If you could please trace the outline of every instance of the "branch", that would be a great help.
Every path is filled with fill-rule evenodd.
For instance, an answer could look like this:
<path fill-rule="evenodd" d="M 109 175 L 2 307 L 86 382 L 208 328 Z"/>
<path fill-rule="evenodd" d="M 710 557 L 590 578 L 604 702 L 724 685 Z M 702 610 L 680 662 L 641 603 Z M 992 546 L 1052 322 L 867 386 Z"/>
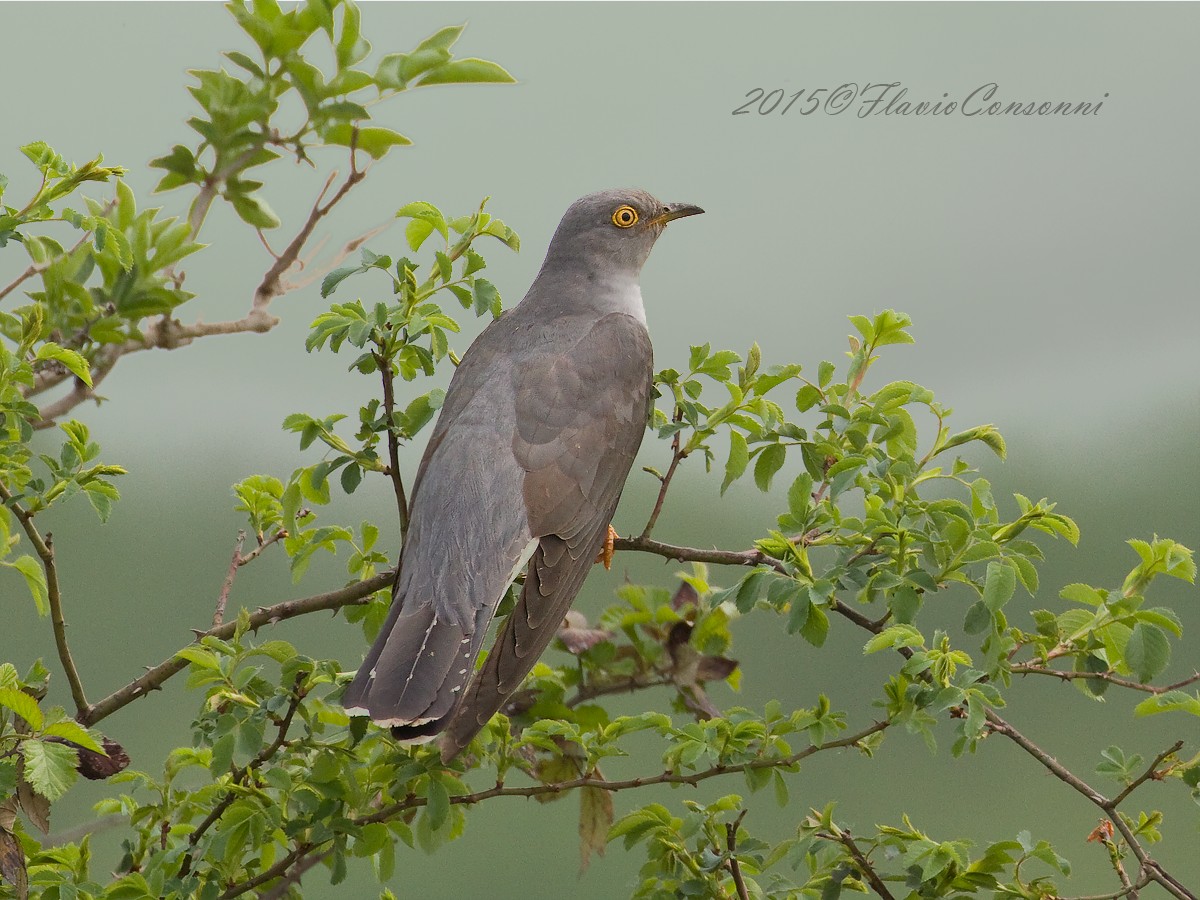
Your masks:
<path fill-rule="evenodd" d="M 66 632 L 67 623 L 65 619 L 51 535 L 47 533 L 44 539 L 33 522 L 33 515 L 16 502 L 6 487 L 0 482 L 0 497 L 17 517 L 40 559 L 46 578 L 47 597 L 58 655 L 66 676 L 77 712 L 81 714 L 89 707 L 79 673 L 69 648 Z"/>
<path fill-rule="evenodd" d="M 399 465 L 399 441 L 395 431 L 394 415 L 395 401 L 392 369 L 390 360 L 382 353 L 373 353 L 374 357 L 381 375 L 383 392 L 383 401 L 385 414 L 389 465 L 388 474 L 393 485 L 397 507 L 402 546 L 407 535 L 409 524 L 408 508 L 405 490 Z"/>
<path fill-rule="evenodd" d="M 681 451 L 681 431 L 676 431 L 671 441 L 672 458 L 665 475 L 660 477 L 660 488 L 654 506 L 645 526 L 638 539 L 649 539 L 663 507 L 666 495 L 673 477 L 681 461 L 688 456 L 686 452 Z M 672 420 L 677 423 L 682 421 L 683 410 L 677 406 Z"/>
<path fill-rule="evenodd" d="M 743 809 L 734 821 L 725 825 L 726 831 L 728 855 L 728 867 L 732 876 L 739 900 L 749 900 L 749 896 L 745 882 L 742 875 L 739 862 L 736 856 L 736 835 L 739 827 L 748 810 Z"/>
<path fill-rule="evenodd" d="M 1158 754 L 1143 773 L 1123 789 L 1116 797 L 1111 800 L 1111 807 L 1110 811 L 1115 812 L 1116 807 L 1145 782 L 1150 779 L 1157 780 L 1162 777 L 1157 770 L 1159 765 L 1168 757 L 1182 749 L 1184 742 L 1180 739 L 1170 747 Z"/>
<path fill-rule="evenodd" d="M 314 849 L 313 845 L 303 841 L 277 863 L 248 881 L 233 886 L 220 895 L 219 900 L 230 900 L 248 892 L 279 877 L 287 875 L 288 871 L 297 860 L 303 860 L 310 851 Z"/>
<path fill-rule="evenodd" d="M 663 543 L 643 536 L 633 538 L 615 538 L 613 547 L 617 550 L 629 550 L 645 552 L 681 562 L 699 562 L 737 566 L 748 566 L 767 565 L 779 572 L 787 574 L 783 564 L 757 549 L 738 551 L 692 548 Z"/>
<path fill-rule="evenodd" d="M 260 894 L 258 900 L 283 900 L 291 886 L 298 884 L 307 871 L 324 861 L 332 852 L 330 848 L 300 860 L 293 870 L 286 875 L 275 885 L 271 889 Z"/>
<path fill-rule="evenodd" d="M 872 735 L 889 727 L 891 722 L 884 719 L 851 736 L 811 746 L 788 756 L 756 759 L 746 763 L 720 764 L 688 774 L 667 770 L 658 775 L 617 781 L 585 776 L 563 782 L 538 784 L 527 787 L 507 787 L 502 783 L 476 793 L 450 797 L 450 803 L 470 805 L 497 797 L 532 797 L 563 792 L 585 787 L 593 787 L 612 792 L 662 784 L 685 784 L 694 786 L 711 778 L 748 769 L 786 768 L 820 752 L 840 748 L 853 747 Z M 427 798 L 410 796 L 369 815 L 354 819 L 356 825 L 384 822 L 403 811 L 426 806 Z"/>
<path fill-rule="evenodd" d="M 1012 666 L 1010 670 L 1013 674 L 1025 675 L 1030 674 L 1050 676 L 1066 681 L 1092 679 L 1105 681 L 1121 687 L 1146 693 L 1158 695 L 1183 688 L 1200 680 L 1200 671 L 1171 685 L 1157 686 L 1145 684 L 1118 676 L 1110 672 L 1067 672 L 1031 663 L 1023 663 Z"/>
<path fill-rule="evenodd" d="M 212 621 L 212 627 L 217 627 L 223 624 L 225 610 L 230 592 L 239 567 L 242 563 L 242 549 L 246 535 L 245 530 L 239 530 L 229 568 L 218 598 Z"/>
<path fill-rule="evenodd" d="M 365 603 L 372 594 L 390 586 L 396 574 L 390 570 L 366 580 L 332 591 L 304 598 L 285 601 L 268 607 L 261 607 L 249 615 L 251 629 L 318 611 L 339 609 L 344 606 Z M 106 718 L 135 700 L 160 688 L 169 679 L 187 667 L 187 661 L 173 655 L 143 675 L 81 712 L 76 718 L 82 724 L 90 726 Z M 199 634 L 196 640 L 209 635 L 228 640 L 235 632 L 237 623 L 226 623 Z"/>
<path fill-rule="evenodd" d="M 785 757 L 760 759 L 741 764 L 722 764 L 688 774 L 666 771 L 658 775 L 618 781 L 610 781 L 592 776 L 585 776 L 563 782 L 538 784 L 527 787 L 507 787 L 502 783 L 475 793 L 450 797 L 450 803 L 471 805 L 498 797 L 530 797 L 557 794 L 582 787 L 594 787 L 613 792 L 658 784 L 683 784 L 696 785 L 707 779 L 748 769 L 785 768 L 823 751 L 855 746 L 870 736 L 887 728 L 891 723 L 885 719 L 853 735 L 809 747 Z M 222 894 L 220 900 L 231 900 L 278 878 L 295 878 L 289 871 L 299 860 L 297 870 L 301 874 L 317 862 L 308 862 L 309 854 L 316 850 L 323 856 L 327 851 L 322 848 L 328 841 L 317 843 L 302 842 L 276 864 L 248 881 L 232 886 Z M 403 800 L 390 804 L 375 812 L 351 820 L 355 826 L 385 822 L 402 813 L 427 805 L 427 798 L 410 795 Z"/>
<path fill-rule="evenodd" d="M 302 672 L 296 676 L 288 706 L 283 718 L 279 721 L 277 735 L 270 745 L 264 748 L 244 767 L 234 770 L 232 777 L 234 785 L 239 784 L 251 773 L 273 757 L 286 742 L 287 735 L 296 712 L 305 695 L 301 688 L 306 675 Z M 182 861 L 179 877 L 184 877 L 190 872 L 195 849 L 203 836 L 220 818 L 238 796 L 237 789 L 230 789 L 214 807 L 188 839 L 188 849 Z"/>
<path fill-rule="evenodd" d="M 267 271 L 254 294 L 250 311 L 241 319 L 212 323 L 197 322 L 187 326 L 165 314 L 146 326 L 142 336 L 102 350 L 93 366 L 93 387 L 89 388 L 78 381 L 70 393 L 39 410 L 40 420 L 35 427 L 46 428 L 54 424 L 54 420 L 95 396 L 94 388 L 122 357 L 131 353 L 151 349 L 177 349 L 201 337 L 245 333 L 267 333 L 281 321 L 267 311 L 272 301 L 293 288 L 282 280 L 290 268 L 295 264 L 317 225 L 367 174 L 353 164 L 353 146 L 351 152 L 351 173 L 329 201 L 322 202 L 337 173 L 331 174 L 300 230 Z M 198 229 L 215 193 L 215 183 L 202 188 L 193 206 L 189 219 L 194 232 Z M 64 381 L 66 376 L 57 375 L 35 383 L 25 396 L 32 396 Z"/>
<path fill-rule="evenodd" d="M 853 839 L 850 832 L 839 828 L 836 834 L 820 833 L 817 836 L 843 845 L 847 850 L 861 872 L 876 893 L 884 900 L 896 900 L 878 874 L 873 868 L 866 857 Z"/>

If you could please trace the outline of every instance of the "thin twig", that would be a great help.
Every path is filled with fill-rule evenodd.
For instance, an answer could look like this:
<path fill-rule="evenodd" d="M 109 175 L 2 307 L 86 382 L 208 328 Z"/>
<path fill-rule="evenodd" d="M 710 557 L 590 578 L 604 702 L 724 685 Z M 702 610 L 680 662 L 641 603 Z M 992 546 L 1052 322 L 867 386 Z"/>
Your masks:
<path fill-rule="evenodd" d="M 1171 746 L 1157 755 L 1144 772 L 1130 783 L 1115 797 L 1111 801 L 1110 811 L 1114 812 L 1117 807 L 1135 790 L 1148 780 L 1159 778 L 1158 767 L 1165 759 L 1181 750 L 1184 745 L 1183 740 L 1178 740 Z"/>
<path fill-rule="evenodd" d="M 384 354 L 376 352 L 374 357 L 381 375 L 389 462 L 388 474 L 393 486 L 396 502 L 401 534 L 401 544 L 406 538 L 409 525 L 408 505 L 402 476 L 399 465 L 399 440 L 395 430 L 394 414 L 395 400 L 391 362 Z"/>
<path fill-rule="evenodd" d="M 732 876 L 739 900 L 749 900 L 749 896 L 736 854 L 736 837 L 738 829 L 748 810 L 743 809 L 732 823 L 726 823 L 726 839 L 728 854 L 728 867 Z"/>
<path fill-rule="evenodd" d="M 296 676 L 286 712 L 278 724 L 277 735 L 270 745 L 264 748 L 245 766 L 233 771 L 231 778 L 235 785 L 241 784 L 254 771 L 271 759 L 286 742 L 287 735 L 297 710 L 305 695 L 301 688 L 307 674 L 302 672 Z M 190 872 L 195 849 L 204 835 L 220 818 L 239 796 L 237 789 L 231 789 L 225 794 L 188 838 L 188 849 L 183 858 L 179 876 L 184 877 Z"/>
<path fill-rule="evenodd" d="M 242 883 L 233 886 L 220 895 L 219 900 L 231 900 L 273 880 L 286 875 L 293 864 L 304 857 L 313 849 L 313 845 L 307 842 L 302 842 L 275 864 L 258 875 Z"/>
<path fill-rule="evenodd" d="M 883 900 L 895 900 L 894 896 L 887 887 L 854 840 L 850 832 L 839 828 L 835 834 L 821 833 L 817 836 L 843 845 L 854 860 L 861 874 L 865 877 L 872 888 Z"/>
<path fill-rule="evenodd" d="M 265 625 L 324 610 L 335 610 L 345 606 L 365 603 L 377 591 L 390 587 L 395 577 L 394 571 L 390 570 L 363 581 L 336 590 L 303 598 L 285 601 L 268 607 L 261 607 L 249 615 L 250 627 L 256 629 Z M 135 700 L 157 690 L 169 679 L 187 667 L 187 661 L 173 655 L 134 680 L 88 708 L 76 718 L 84 725 L 93 725 L 106 718 Z M 236 629 L 236 623 L 226 623 L 201 634 L 198 638 L 209 635 L 224 639 L 231 637 Z"/>
<path fill-rule="evenodd" d="M 217 627 L 223 624 L 227 602 L 242 558 L 241 552 L 246 536 L 245 530 L 239 530 L 229 567 L 218 598 L 212 621 L 212 627 Z"/>
<path fill-rule="evenodd" d="M 43 538 L 33 521 L 34 516 L 14 500 L 7 487 L 0 483 L 0 498 L 15 514 L 39 557 L 45 574 L 47 597 L 57 652 L 66 676 L 77 712 L 81 714 L 89 708 L 81 678 L 70 650 L 66 634 L 67 624 L 65 619 L 52 539 L 50 532 Z"/>
<path fill-rule="evenodd" d="M 1011 673 L 1024 675 L 1031 674 L 1055 677 L 1064 681 L 1081 680 L 1099 680 L 1136 691 L 1157 695 L 1184 688 L 1200 680 L 1200 672 L 1172 684 L 1161 686 L 1145 684 L 1118 676 L 1110 672 L 1067 672 L 1031 663 L 1020 663 L 1011 667 Z"/>
<path fill-rule="evenodd" d="M 681 450 L 681 431 L 676 431 L 671 441 L 672 458 L 665 475 L 660 478 L 660 486 L 654 506 L 645 526 L 638 539 L 649 539 L 662 510 L 671 481 L 681 461 L 688 456 L 686 452 Z M 673 422 L 678 423 L 682 421 L 683 410 L 676 406 Z"/>
<path fill-rule="evenodd" d="M 287 893 L 291 886 L 298 884 L 306 872 L 322 862 L 332 853 L 332 849 L 326 849 L 321 852 L 301 859 L 295 867 L 276 884 L 266 891 L 259 895 L 258 900 L 281 900 Z"/>
<path fill-rule="evenodd" d="M 1096 895 L 1090 895 L 1067 898 L 1062 898 L 1062 900 L 1120 900 L 1125 897 L 1135 893 L 1150 883 L 1152 879 L 1144 873 L 1140 879 L 1119 891 L 1112 893 Z"/>
<path fill-rule="evenodd" d="M 247 565 L 263 553 L 266 549 L 279 541 L 287 538 L 290 534 L 286 529 L 280 528 L 268 537 L 264 539 L 260 536 L 258 544 L 251 552 L 241 557 L 238 561 L 238 567 Z"/>

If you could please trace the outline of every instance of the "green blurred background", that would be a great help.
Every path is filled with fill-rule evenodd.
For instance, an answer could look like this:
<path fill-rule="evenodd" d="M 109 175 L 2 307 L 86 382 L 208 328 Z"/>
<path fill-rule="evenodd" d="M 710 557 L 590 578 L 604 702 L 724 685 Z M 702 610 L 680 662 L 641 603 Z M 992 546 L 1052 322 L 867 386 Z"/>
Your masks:
<path fill-rule="evenodd" d="M 562 209 L 580 193 L 626 184 L 706 207 L 708 214 L 670 229 L 642 278 L 659 366 L 680 365 L 691 342 L 744 350 L 757 339 L 767 362 L 841 360 L 848 315 L 895 307 L 913 316 L 917 346 L 888 348 L 871 380 L 913 379 L 933 389 L 961 427 L 992 420 L 1008 438 L 1009 462 L 976 457 L 997 490 L 1053 497 L 1083 528 L 1079 549 L 1050 545 L 1037 606 L 1055 608 L 1057 587 L 1073 581 L 1115 585 L 1136 559 L 1121 541 L 1157 533 L 1200 545 L 1198 303 L 1195 274 L 1200 129 L 1194 114 L 1196 5 L 450 4 L 366 4 L 362 29 L 380 54 L 405 50 L 442 25 L 470 22 L 458 51 L 500 61 L 521 81 L 517 86 L 432 88 L 374 107 L 376 118 L 417 142 L 394 152 L 320 229 L 333 246 L 388 220 L 402 202 L 423 198 L 459 214 L 491 194 L 491 209 L 522 234 L 522 254 L 490 249 L 490 276 L 510 304 L 527 288 Z M 254 471 L 284 475 L 305 459 L 278 426 L 287 413 L 351 411 L 376 388 L 332 354 L 305 355 L 302 337 L 323 303 L 313 286 L 275 302 L 284 323 L 268 335 L 205 340 L 181 351 L 129 357 L 102 386 L 109 403 L 78 410 L 111 461 L 127 465 L 122 502 L 105 528 L 78 504 L 53 516 L 77 661 L 94 700 L 167 656 L 209 619 L 239 526 L 228 485 Z M 220 4 L 5 4 L 0 7 L 0 165 L 15 198 L 35 188 L 18 146 L 40 138 L 74 161 L 99 153 L 122 166 L 144 206 L 157 177 L 145 163 L 191 137 L 185 69 L 219 65 L 219 52 L 248 46 Z M 937 838 L 1007 839 L 1023 828 L 1053 840 L 1075 866 L 1074 894 L 1114 889 L 1105 851 L 1084 841 L 1097 812 L 1006 743 L 986 742 L 975 759 L 951 759 L 947 729 L 938 756 L 907 735 L 890 734 L 879 759 L 824 754 L 791 778 L 791 808 L 757 796 L 746 825 L 766 837 L 782 837 L 807 808 L 838 799 L 841 819 L 861 829 L 909 815 Z M 520 799 L 488 804 L 471 815 L 466 836 L 434 857 L 406 852 L 392 887 L 401 898 L 470 896 L 610 898 L 629 894 L 641 859 L 615 849 L 578 879 L 574 799 L 543 807 Z M 840 626 L 818 652 L 760 614 L 739 625 L 734 651 L 746 670 L 742 695 L 715 690 L 717 703 L 809 705 L 822 690 L 863 724 L 890 660 L 861 656 L 862 635 Z M 1094 704 L 1069 685 L 1031 680 L 1013 688 L 1009 719 L 1085 777 L 1110 742 L 1148 756 L 1200 728 L 1182 715 L 1133 720 L 1134 695 Z M 1105 101 L 1099 115 L 1078 118 L 731 116 L 752 88 L 786 91 L 900 80 L 913 100 L 953 98 L 995 81 L 1000 99 Z M 217 204 L 202 236 L 214 246 L 193 261 L 186 286 L 199 294 L 182 318 L 238 318 L 270 260 L 250 229 Z M 700 477 L 698 460 L 684 469 L 658 529 L 663 540 L 741 547 L 773 523 L 772 504 L 740 484 L 718 506 L 717 479 Z M 103 724 L 141 767 L 155 768 L 168 748 L 186 741 L 198 700 L 174 681 L 160 697 L 130 706 Z M 1168 843 L 1153 850 L 1187 884 L 1200 885 L 1200 813 L 1177 784 L 1147 786 L 1138 797 L 1165 812 Z M 21 583 L 4 579 L 0 655 L 22 666 L 54 654 L 47 621 L 38 621 Z M 250 608 L 340 584 L 342 562 L 321 566 L 294 588 L 277 553 L 240 573 L 233 600 Z M 357 663 L 364 648 L 358 628 L 317 615 L 277 629 L 308 652 Z M 306 213 L 324 177 L 281 160 L 265 170 L 268 199 L 290 230 Z M 592 575 L 579 606 L 595 614 L 623 577 L 669 583 L 675 567 L 622 555 L 612 573 Z M 1174 583 L 1155 592 L 1177 606 L 1193 641 L 1164 677 L 1183 677 L 1199 663 L 1197 591 Z M 388 489 L 379 483 L 335 504 L 332 520 L 393 522 Z M 652 501 L 652 479 L 634 475 L 616 523 L 625 532 L 641 525 Z M 304 879 L 311 898 L 375 896 L 368 872 L 335 889 L 318 869 Z M 85 784 L 54 811 L 57 830 L 82 822 L 105 787 Z M 656 797 L 671 805 L 746 788 L 730 779 Z M 651 741 L 645 757 L 608 766 L 609 776 L 654 770 Z M 28 264 L 13 244 L 0 258 L 0 284 Z M 667 694 L 649 692 L 623 702 L 625 711 L 667 704 Z M 183 214 L 190 196 L 170 192 L 154 202 Z M 396 228 L 368 244 L 391 253 L 403 239 Z M 643 463 L 662 465 L 666 447 L 648 441 Z M 616 795 L 618 815 L 650 795 Z M 68 700 L 60 677 L 52 699 Z"/>

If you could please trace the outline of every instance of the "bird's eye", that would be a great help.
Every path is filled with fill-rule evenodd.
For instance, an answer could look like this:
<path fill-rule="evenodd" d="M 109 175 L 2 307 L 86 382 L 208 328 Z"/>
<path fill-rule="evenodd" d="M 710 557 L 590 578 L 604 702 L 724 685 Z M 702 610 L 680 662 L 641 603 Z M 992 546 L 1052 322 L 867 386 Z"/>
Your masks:
<path fill-rule="evenodd" d="M 638 222 L 639 217 L 638 213 L 632 206 L 626 205 L 622 205 L 615 210 L 612 217 L 613 224 L 620 228 L 629 228 Z"/>

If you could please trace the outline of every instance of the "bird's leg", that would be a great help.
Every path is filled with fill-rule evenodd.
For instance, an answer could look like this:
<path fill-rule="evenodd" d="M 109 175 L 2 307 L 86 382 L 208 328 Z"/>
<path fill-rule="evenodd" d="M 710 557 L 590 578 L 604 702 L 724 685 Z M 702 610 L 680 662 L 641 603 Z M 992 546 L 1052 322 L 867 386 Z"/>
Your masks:
<path fill-rule="evenodd" d="M 614 543 L 619 535 L 610 523 L 604 541 L 597 557 L 594 563 L 603 563 L 606 570 L 611 570 L 612 562 L 615 552 Z"/>

